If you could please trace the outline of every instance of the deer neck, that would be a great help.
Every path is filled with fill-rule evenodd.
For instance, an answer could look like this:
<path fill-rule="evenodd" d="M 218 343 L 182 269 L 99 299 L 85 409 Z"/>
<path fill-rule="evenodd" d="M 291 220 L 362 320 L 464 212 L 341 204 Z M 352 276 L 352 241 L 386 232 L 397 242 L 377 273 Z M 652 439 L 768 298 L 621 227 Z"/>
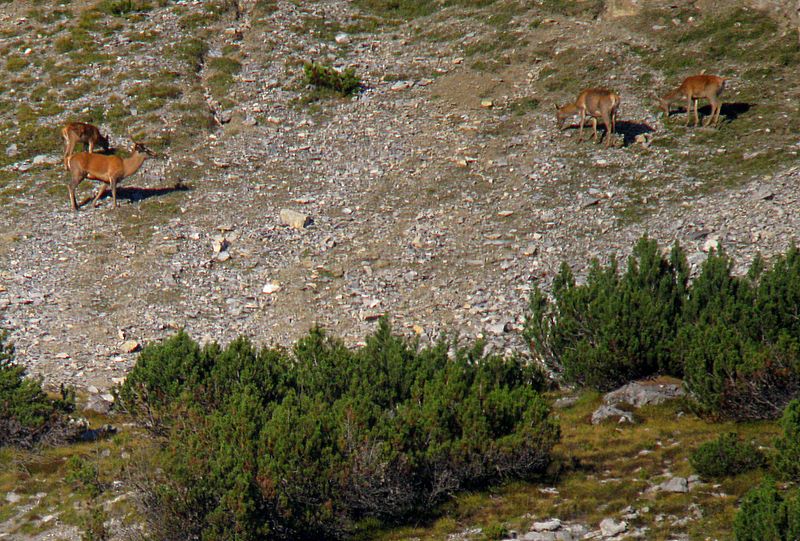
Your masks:
<path fill-rule="evenodd" d="M 140 167 L 141 167 L 147 156 L 146 154 L 136 152 L 128 158 L 123 159 L 123 171 L 124 177 L 128 177 L 132 175 L 137 172 Z"/>
<path fill-rule="evenodd" d="M 578 111 L 578 106 L 574 103 L 570 103 L 560 108 L 559 112 L 563 115 L 568 115 L 570 116 L 576 114 Z"/>

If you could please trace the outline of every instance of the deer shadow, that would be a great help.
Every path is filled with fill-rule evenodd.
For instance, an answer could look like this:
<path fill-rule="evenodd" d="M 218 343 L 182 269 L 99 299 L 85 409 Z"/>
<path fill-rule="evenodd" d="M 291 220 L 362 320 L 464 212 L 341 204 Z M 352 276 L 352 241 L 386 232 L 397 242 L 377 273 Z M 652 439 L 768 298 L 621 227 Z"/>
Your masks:
<path fill-rule="evenodd" d="M 180 182 L 171 187 L 151 188 L 145 188 L 133 186 L 121 187 L 117 187 L 117 197 L 126 199 L 133 203 L 139 202 L 150 198 L 163 196 L 175 192 L 191 191 L 193 188 Z"/>
<path fill-rule="evenodd" d="M 623 146 L 628 146 L 634 143 L 636 136 L 641 134 L 650 133 L 655 130 L 647 124 L 643 123 L 628 121 L 617 121 L 615 127 L 615 133 L 622 135 L 623 139 Z M 602 143 L 608 135 L 606 127 L 602 123 L 598 123 L 597 129 L 598 131 L 598 142 Z M 580 130 L 580 122 L 564 127 L 562 131 L 569 129 Z M 592 136 L 591 124 L 588 123 L 583 126 L 585 130 L 588 126 L 589 140 Z"/>
<path fill-rule="evenodd" d="M 743 102 L 735 102 L 733 103 L 723 103 L 720 112 L 720 120 L 731 122 L 735 120 L 741 115 L 751 110 L 756 105 Z M 698 113 L 702 120 L 711 114 L 712 109 L 710 103 L 698 108 Z M 670 116 L 677 114 L 686 114 L 687 110 L 685 106 L 670 111 Z"/>
<path fill-rule="evenodd" d="M 620 120 L 616 122 L 616 132 L 622 135 L 623 139 L 623 146 L 628 146 L 634 143 L 638 135 L 650 133 L 654 131 L 654 129 L 646 123 Z"/>
<path fill-rule="evenodd" d="M 125 187 L 117 186 L 117 199 L 126 199 L 132 203 L 140 202 L 153 197 L 160 197 L 171 193 L 189 191 L 193 188 L 178 181 L 174 186 L 170 187 L 152 188 L 146 188 L 134 186 L 129 186 Z M 94 196 L 90 196 L 79 203 L 80 208 L 92 200 Z M 107 187 L 105 194 L 99 199 L 102 200 L 111 196 L 110 188 Z"/>

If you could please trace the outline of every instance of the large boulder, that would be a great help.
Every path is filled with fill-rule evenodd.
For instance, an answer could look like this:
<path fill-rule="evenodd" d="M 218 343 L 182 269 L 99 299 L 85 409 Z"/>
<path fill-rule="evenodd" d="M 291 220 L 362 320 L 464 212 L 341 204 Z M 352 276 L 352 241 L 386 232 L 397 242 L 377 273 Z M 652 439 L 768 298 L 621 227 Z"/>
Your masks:
<path fill-rule="evenodd" d="M 610 405 L 627 404 L 636 408 L 639 408 L 645 405 L 657 405 L 669 400 L 684 396 L 685 392 L 680 383 L 662 382 L 655 380 L 652 381 L 632 382 L 604 396 L 604 403 Z"/>

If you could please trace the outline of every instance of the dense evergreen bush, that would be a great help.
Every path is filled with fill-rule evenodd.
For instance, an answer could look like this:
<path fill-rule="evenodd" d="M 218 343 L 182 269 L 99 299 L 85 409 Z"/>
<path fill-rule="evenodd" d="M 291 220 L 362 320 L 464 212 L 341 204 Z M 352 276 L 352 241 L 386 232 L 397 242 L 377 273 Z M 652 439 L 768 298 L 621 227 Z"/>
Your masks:
<path fill-rule="evenodd" d="M 65 414 L 73 408 L 74 400 L 71 394 L 62 390 L 62 400 L 53 400 L 44 392 L 40 380 L 25 378 L 25 368 L 14 363 L 14 347 L 7 342 L 7 334 L 0 331 L 0 447 L 10 445 L 29 448 L 38 443 L 61 443 L 74 436 Z"/>
<path fill-rule="evenodd" d="M 762 484 L 748 492 L 743 499 L 734 521 L 734 532 L 736 541 L 795 541 L 800 538 L 800 493 L 796 489 L 786 497 L 782 496 L 778 491 L 772 479 L 766 479 Z"/>
<path fill-rule="evenodd" d="M 701 412 L 741 419 L 775 418 L 779 416 L 789 401 L 800 393 L 800 346 L 796 315 L 799 306 L 797 293 L 791 292 L 800 287 L 800 260 L 796 249 L 792 248 L 783 256 L 778 257 L 770 270 L 764 271 L 761 258 L 755 259 L 746 277 L 733 277 L 731 260 L 724 253 L 710 254 L 699 276 L 692 285 L 676 352 L 683 359 L 686 385 Z"/>
<path fill-rule="evenodd" d="M 536 287 L 531 294 L 529 314 L 524 331 L 534 356 L 569 383 L 606 390 L 637 378 L 658 374 L 682 376 L 699 413 L 742 419 L 777 418 L 791 399 L 800 395 L 800 276 L 800 253 L 795 247 L 776 259 L 768 271 L 760 257 L 755 259 L 747 276 L 733 276 L 731 259 L 723 252 L 711 252 L 694 282 L 688 283 L 688 268 L 681 248 L 674 246 L 668 258 L 661 255 L 655 242 L 643 237 L 635 247 L 623 274 L 613 259 L 606 267 L 593 260 L 585 284 L 577 285 L 569 267 L 564 264 L 553 282 L 552 301 Z"/>
<path fill-rule="evenodd" d="M 155 539 L 304 539 L 340 538 L 356 532 L 360 523 L 391 522 L 424 513 L 459 490 L 482 487 L 504 479 L 527 478 L 544 470 L 560 433 L 539 393 L 542 374 L 518 360 L 485 355 L 480 345 L 464 349 L 444 341 L 426 349 L 393 335 L 384 321 L 362 349 L 352 350 L 315 328 L 289 351 L 274 348 L 258 351 L 245 339 L 236 340 L 224 349 L 217 346 L 200 348 L 183 333 L 145 350 L 118 395 L 121 403 L 142 423 L 167 436 L 156 464 L 142 465 L 146 512 Z M 154 475 L 155 468 L 163 468 L 163 475 Z"/>
<path fill-rule="evenodd" d="M 553 302 L 549 301 L 540 290 L 534 289 L 530 304 L 530 315 L 524 331 L 534 353 L 552 369 L 562 374 L 566 381 L 603 390 L 607 390 L 631 380 L 658 373 L 682 376 L 682 367 L 673 359 L 672 350 L 687 289 L 688 268 L 683 251 L 676 244 L 668 258 L 662 257 L 654 240 L 644 238 L 639 241 L 628 261 L 626 272 L 620 275 L 616 261 L 603 268 L 596 259 L 592 262 L 585 285 L 577 285 L 569 267 L 565 263 L 553 284 Z"/>
<path fill-rule="evenodd" d="M 773 469 L 783 479 L 794 481 L 800 481 L 800 400 L 795 399 L 788 404 L 781 419 L 781 426 L 784 434 L 775 441 L 776 452 L 773 461 Z"/>
<path fill-rule="evenodd" d="M 717 440 L 702 444 L 690 457 L 690 462 L 696 473 L 705 479 L 713 479 L 736 475 L 764 466 L 766 461 L 764 456 L 755 445 L 741 441 L 736 433 L 722 434 Z"/>

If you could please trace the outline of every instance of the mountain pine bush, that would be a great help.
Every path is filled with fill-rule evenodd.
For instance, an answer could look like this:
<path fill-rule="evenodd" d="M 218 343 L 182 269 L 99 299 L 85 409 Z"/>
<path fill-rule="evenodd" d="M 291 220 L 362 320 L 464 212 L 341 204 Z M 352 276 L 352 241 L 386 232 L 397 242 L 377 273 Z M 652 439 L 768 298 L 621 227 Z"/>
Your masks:
<path fill-rule="evenodd" d="M 800 276 L 800 253 L 795 247 L 778 257 L 768 270 L 760 256 L 755 259 L 747 276 L 733 276 L 733 261 L 723 252 L 711 252 L 697 277 L 691 283 L 684 253 L 676 243 L 668 256 L 662 255 L 655 241 L 643 237 L 635 247 L 623 273 L 613 259 L 606 267 L 593 260 L 584 284 L 577 284 L 570 268 L 564 263 L 553 282 L 551 300 L 537 287 L 532 291 L 524 334 L 535 357 L 566 382 L 605 391 L 632 380 L 662 373 L 682 377 L 699 413 L 736 419 L 777 418 L 791 399 L 800 395 Z"/>
<path fill-rule="evenodd" d="M 15 363 L 13 346 L 7 342 L 7 334 L 0 331 L 0 447 L 13 446 L 28 448 L 40 443 L 54 444 L 64 442 L 76 435 L 72 433 L 66 414 L 74 408 L 74 398 L 70 393 L 63 391 L 61 400 L 50 399 L 42 388 L 40 380 L 25 378 L 25 368 Z"/>
<path fill-rule="evenodd" d="M 426 513 L 459 490 L 484 487 L 504 479 L 527 479 L 545 470 L 560 432 L 539 392 L 543 379 L 539 371 L 518 360 L 486 355 L 479 343 L 466 349 L 445 340 L 426 348 L 393 335 L 385 320 L 361 349 L 352 350 L 315 328 L 290 350 L 275 348 L 257 350 L 243 337 L 224 348 L 214 345 L 200 348 L 183 333 L 144 350 L 118 395 L 121 403 L 140 422 L 165 438 L 156 463 L 141 466 L 145 513 L 155 539 L 310 539 L 348 537 L 362 524 L 389 523 Z"/>
<path fill-rule="evenodd" d="M 736 541 L 795 541 L 800 538 L 800 492 L 796 489 L 785 496 L 779 493 L 773 480 L 768 478 L 757 487 L 749 491 L 744 497 L 734 520 L 734 532 Z"/>
<path fill-rule="evenodd" d="M 539 289 L 534 289 L 524 333 L 535 355 L 569 382 L 604 390 L 608 390 L 631 380 L 659 373 L 682 376 L 682 366 L 675 361 L 672 351 L 687 288 L 688 266 L 683 252 L 677 244 L 666 259 L 661 255 L 656 241 L 644 237 L 639 241 L 629 259 L 626 271 L 620 275 L 615 259 L 605 268 L 596 260 L 592 261 L 585 285 L 577 285 L 569 267 L 565 263 L 553 283 L 553 302 L 549 301 Z"/>
<path fill-rule="evenodd" d="M 742 442 L 736 433 L 722 434 L 717 440 L 704 443 L 690 456 L 690 462 L 694 470 L 704 479 L 716 479 L 740 474 L 764 466 L 767 460 L 756 446 L 751 443 Z"/>
<path fill-rule="evenodd" d="M 792 481 L 800 481 L 800 400 L 796 399 L 790 402 L 784 411 L 780 423 L 784 434 L 775 441 L 776 453 L 773 459 L 773 469 L 781 478 Z"/>

